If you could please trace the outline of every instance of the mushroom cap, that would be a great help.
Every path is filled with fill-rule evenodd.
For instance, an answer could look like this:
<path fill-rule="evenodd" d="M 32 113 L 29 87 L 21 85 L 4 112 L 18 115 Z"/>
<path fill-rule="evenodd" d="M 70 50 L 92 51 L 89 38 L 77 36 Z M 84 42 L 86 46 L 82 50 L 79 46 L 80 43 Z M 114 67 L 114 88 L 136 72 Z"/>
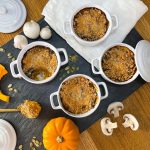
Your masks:
<path fill-rule="evenodd" d="M 125 114 L 123 117 L 123 119 L 126 121 L 122 124 L 125 128 L 129 127 L 134 131 L 138 130 L 139 126 L 139 124 L 136 118 L 131 114 Z"/>
<path fill-rule="evenodd" d="M 123 110 L 124 109 L 124 105 L 120 102 L 114 102 L 112 103 L 108 106 L 107 111 L 109 114 L 114 114 L 115 119 L 117 117 L 119 117 L 119 111 Z"/>
<path fill-rule="evenodd" d="M 115 128 L 117 128 L 117 123 L 116 122 L 114 123 L 111 122 L 110 118 L 106 117 L 102 119 L 101 122 L 101 129 L 104 135 L 105 134 L 107 136 L 108 136 L 112 135 L 114 127 Z"/>
<path fill-rule="evenodd" d="M 41 38 L 46 40 L 51 38 L 52 34 L 51 29 L 50 30 L 49 26 L 45 26 L 47 27 L 42 28 L 40 32 L 40 34 Z"/>
<path fill-rule="evenodd" d="M 27 45 L 28 43 L 28 42 L 27 38 L 23 35 L 18 35 L 14 37 L 14 47 L 20 49 L 21 49 Z"/>
<path fill-rule="evenodd" d="M 26 36 L 31 39 L 35 39 L 39 37 L 40 33 L 40 25 L 36 22 L 32 20 L 30 21 L 25 23 L 23 27 L 23 31 Z"/>

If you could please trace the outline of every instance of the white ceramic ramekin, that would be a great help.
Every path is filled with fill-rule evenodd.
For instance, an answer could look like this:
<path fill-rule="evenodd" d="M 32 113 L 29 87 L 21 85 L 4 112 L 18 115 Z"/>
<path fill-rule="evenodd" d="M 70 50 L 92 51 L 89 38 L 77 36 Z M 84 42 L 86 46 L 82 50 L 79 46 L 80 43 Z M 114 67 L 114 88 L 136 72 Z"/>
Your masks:
<path fill-rule="evenodd" d="M 21 50 L 18 56 L 17 60 L 13 61 L 10 65 L 10 69 L 13 77 L 16 78 L 22 78 L 31 83 L 38 84 L 40 84 L 48 82 L 55 78 L 55 77 L 57 74 L 61 66 L 62 66 L 68 63 L 68 56 L 66 50 L 63 48 L 59 48 L 57 49 L 52 45 L 46 42 L 38 41 L 37 42 L 33 42 L 29 44 Z M 42 46 L 47 47 L 52 50 L 53 50 L 56 55 L 57 59 L 58 62 L 57 67 L 55 71 L 52 76 L 51 76 L 48 78 L 44 80 L 39 81 L 33 80 L 26 76 L 22 69 L 22 60 L 27 51 L 36 46 Z M 58 53 L 63 53 L 65 57 L 65 60 L 63 61 L 61 61 L 60 54 Z M 18 73 L 15 73 L 15 66 L 17 66 Z"/>
<path fill-rule="evenodd" d="M 66 20 L 64 23 L 64 32 L 66 35 L 70 35 L 74 37 L 80 44 L 87 46 L 94 46 L 104 41 L 109 35 L 109 34 L 118 28 L 118 20 L 116 15 L 111 15 L 103 8 L 97 5 L 87 5 L 83 6 L 74 12 L 69 20 Z M 88 7 L 93 7 L 97 8 L 101 10 L 105 13 L 106 16 L 108 21 L 109 21 L 109 25 L 106 33 L 101 39 L 94 41 L 87 41 L 80 38 L 75 32 L 73 27 L 73 23 L 75 15 L 81 10 L 85 8 L 90 8 Z"/>
<path fill-rule="evenodd" d="M 106 49 L 100 57 L 92 60 L 91 64 L 92 72 L 97 75 L 98 74 L 99 74 L 106 80 L 112 83 L 120 85 L 124 85 L 132 82 L 137 78 L 139 74 L 138 70 L 136 71 L 132 78 L 127 81 L 123 82 L 117 82 L 110 79 L 106 76 L 102 68 L 102 59 L 105 53 L 106 52 L 113 47 L 118 46 L 123 46 L 129 48 L 135 55 L 135 49 L 129 45 L 124 43 L 116 43 L 112 45 Z M 99 71 L 95 70 L 94 64 L 97 62 L 99 65 Z"/>
<path fill-rule="evenodd" d="M 92 78 L 86 75 L 82 74 L 76 74 L 72 75 L 65 79 L 60 85 L 58 91 L 51 94 L 50 97 L 50 102 L 53 109 L 58 110 L 56 109 L 61 109 L 67 114 L 70 116 L 77 118 L 87 117 L 88 116 L 92 114 L 98 107 L 100 103 L 100 101 L 108 97 L 108 90 L 106 84 L 104 82 L 100 82 L 96 83 Z M 75 78 L 76 77 L 83 77 L 88 79 L 94 84 L 97 89 L 98 101 L 94 108 L 83 114 L 75 114 L 68 112 L 70 111 L 65 110 L 65 109 L 62 104 L 60 97 L 60 90 L 62 86 L 62 85 L 64 82 L 73 78 Z M 100 90 L 100 87 L 98 86 L 103 86 L 103 87 L 105 91 L 105 95 L 103 97 Z M 54 96 L 57 96 L 58 105 L 56 106 L 54 102 Z"/>

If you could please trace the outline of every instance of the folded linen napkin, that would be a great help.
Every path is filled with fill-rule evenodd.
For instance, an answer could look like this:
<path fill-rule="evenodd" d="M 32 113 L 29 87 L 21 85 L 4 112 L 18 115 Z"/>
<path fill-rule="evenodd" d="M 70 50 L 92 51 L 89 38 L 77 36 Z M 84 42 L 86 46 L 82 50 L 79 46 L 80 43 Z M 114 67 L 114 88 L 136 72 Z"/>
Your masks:
<path fill-rule="evenodd" d="M 63 38 L 65 39 L 70 46 L 84 58 L 89 62 L 93 59 L 99 57 L 103 51 L 104 50 L 110 45 L 117 42 L 122 42 L 137 22 L 144 14 L 148 9 L 146 5 L 140 0 L 106 0 L 108 1 L 102 0 L 50 0 L 44 8 L 42 13 L 45 17 L 46 22 Z M 64 23 L 69 18 L 71 17 L 73 12 L 81 7 L 86 4 L 94 4 L 99 5 L 105 9 L 112 15 L 116 15 L 118 19 L 119 23 L 119 27 L 112 33 L 110 35 L 104 42 L 99 44 L 99 45 L 92 47 L 83 46 L 78 43 L 74 38 L 73 36 L 66 36 L 63 29 Z"/>

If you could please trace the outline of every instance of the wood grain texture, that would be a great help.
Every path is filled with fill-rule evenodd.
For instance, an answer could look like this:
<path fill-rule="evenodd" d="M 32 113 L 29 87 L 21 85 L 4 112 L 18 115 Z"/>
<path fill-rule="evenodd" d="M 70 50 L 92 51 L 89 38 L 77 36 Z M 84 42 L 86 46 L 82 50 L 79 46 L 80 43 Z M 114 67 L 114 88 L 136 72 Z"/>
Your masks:
<path fill-rule="evenodd" d="M 81 134 L 81 142 L 79 148 L 79 150 L 149 150 L 150 148 L 150 94 L 150 84 L 147 83 L 125 100 L 124 103 L 125 109 L 122 111 L 121 116 L 119 119 L 114 120 L 114 119 L 111 115 L 111 119 L 114 121 L 118 121 L 119 127 L 115 130 L 113 135 L 109 137 L 104 136 L 101 131 L 100 126 L 100 121 L 98 121 L 86 131 L 85 132 Z M 38 20 L 42 17 L 41 12 L 43 8 L 47 1 L 48 0 L 23 0 L 26 6 L 28 11 L 28 15 L 27 20 L 32 20 L 30 19 Z M 126 113 L 130 113 L 136 116 L 139 121 L 140 125 L 140 129 L 136 132 L 134 132 L 129 129 L 124 129 L 121 124 L 123 121 L 122 116 Z M 150 11 L 137 23 L 136 28 L 140 34 L 141 34 L 144 39 L 150 40 Z M 0 41 L 0 45 L 4 44 L 12 38 L 18 33 L 22 30 L 20 30 L 16 32 L 11 34 L 2 34 L 0 33 L 1 40 Z M 148 0 L 144 0 L 144 1 L 150 9 L 150 1 Z"/>

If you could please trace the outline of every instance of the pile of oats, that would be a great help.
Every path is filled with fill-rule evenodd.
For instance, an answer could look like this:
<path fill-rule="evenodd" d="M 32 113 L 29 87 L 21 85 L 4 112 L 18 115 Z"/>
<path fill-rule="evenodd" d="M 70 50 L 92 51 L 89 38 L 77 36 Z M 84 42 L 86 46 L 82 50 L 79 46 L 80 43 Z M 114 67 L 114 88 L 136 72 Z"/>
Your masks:
<path fill-rule="evenodd" d="M 31 141 L 30 144 L 30 149 L 32 150 L 36 150 L 36 149 L 41 147 L 42 145 L 42 141 L 41 143 L 38 139 L 37 141 L 37 138 L 34 136 Z"/>
<path fill-rule="evenodd" d="M 73 63 L 74 64 L 71 64 L 67 66 L 59 72 L 63 75 L 58 79 L 61 80 L 62 80 L 68 76 L 66 75 L 69 75 L 78 71 L 79 71 L 79 66 L 75 66 L 77 65 L 75 64 L 78 60 L 78 56 L 75 54 L 69 56 L 69 61 Z"/>
<path fill-rule="evenodd" d="M 10 59 L 12 62 L 16 60 L 16 58 L 9 52 L 10 53 L 6 53 L 6 52 L 6 50 L 4 48 L 0 47 L 0 52 L 2 52 L 7 54 L 8 59 Z"/>
<path fill-rule="evenodd" d="M 19 91 L 11 84 L 9 84 L 8 87 L 8 91 L 11 92 L 17 93 Z"/>

